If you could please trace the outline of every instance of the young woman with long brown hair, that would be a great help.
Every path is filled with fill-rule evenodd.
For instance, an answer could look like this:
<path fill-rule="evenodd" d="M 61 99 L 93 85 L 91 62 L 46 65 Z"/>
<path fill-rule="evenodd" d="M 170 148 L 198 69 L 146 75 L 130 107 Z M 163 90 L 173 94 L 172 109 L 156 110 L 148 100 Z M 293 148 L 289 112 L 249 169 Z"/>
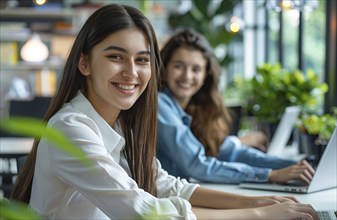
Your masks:
<path fill-rule="evenodd" d="M 90 16 L 76 38 L 66 63 L 59 89 L 45 118 L 50 126 L 57 128 L 85 153 L 86 157 L 91 163 L 93 169 L 88 168 L 81 160 L 60 150 L 43 138 L 35 143 L 26 163 L 19 173 L 11 198 L 28 203 L 30 207 L 46 219 L 138 219 L 142 218 L 167 219 L 195 219 L 196 215 L 201 218 L 268 218 L 282 215 L 287 210 L 286 218 L 318 218 L 311 206 L 301 204 L 291 197 L 250 197 L 208 190 L 169 175 L 161 167 L 159 162 L 155 159 L 157 99 L 157 84 L 161 63 L 155 34 L 150 23 L 139 10 L 129 6 L 112 4 L 100 8 Z M 195 206 L 218 208 L 210 214 L 208 209 L 192 208 L 191 204 Z M 236 208 L 249 208 L 244 211 Z M 237 210 L 225 210 L 230 208 Z"/>
<path fill-rule="evenodd" d="M 161 78 L 161 91 L 159 95 L 158 128 L 158 158 L 163 166 L 170 174 L 184 178 L 192 178 L 202 181 L 224 183 L 238 183 L 247 181 L 264 182 L 276 182 L 283 183 L 289 180 L 297 179 L 309 184 L 315 170 L 305 161 L 298 162 L 273 156 L 269 156 L 262 152 L 245 145 L 250 144 L 255 145 L 250 141 L 261 142 L 258 137 L 251 136 L 243 141 L 236 136 L 229 135 L 231 119 L 218 87 L 219 79 L 221 71 L 218 63 L 213 55 L 212 48 L 204 36 L 192 29 L 185 29 L 177 33 L 170 38 L 161 50 L 161 56 L 165 69 Z"/>

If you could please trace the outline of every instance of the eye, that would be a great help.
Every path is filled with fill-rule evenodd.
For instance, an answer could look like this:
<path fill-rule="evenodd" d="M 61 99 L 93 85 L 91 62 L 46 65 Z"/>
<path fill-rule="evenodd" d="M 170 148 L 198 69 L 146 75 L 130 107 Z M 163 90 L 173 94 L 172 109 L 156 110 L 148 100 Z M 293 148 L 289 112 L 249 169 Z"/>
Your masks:
<path fill-rule="evenodd" d="M 192 71 L 195 73 L 200 73 L 202 70 L 202 68 L 198 66 L 197 67 L 193 67 Z"/>
<path fill-rule="evenodd" d="M 182 70 L 184 67 L 184 65 L 180 63 L 174 63 L 173 66 L 175 69 Z"/>
<path fill-rule="evenodd" d="M 121 55 L 117 54 L 111 54 L 107 56 L 108 58 L 109 59 L 113 61 L 119 61 L 123 60 L 123 57 Z"/>
<path fill-rule="evenodd" d="M 138 57 L 136 58 L 136 62 L 142 64 L 148 64 L 150 62 L 150 58 L 145 56 L 143 57 Z"/>

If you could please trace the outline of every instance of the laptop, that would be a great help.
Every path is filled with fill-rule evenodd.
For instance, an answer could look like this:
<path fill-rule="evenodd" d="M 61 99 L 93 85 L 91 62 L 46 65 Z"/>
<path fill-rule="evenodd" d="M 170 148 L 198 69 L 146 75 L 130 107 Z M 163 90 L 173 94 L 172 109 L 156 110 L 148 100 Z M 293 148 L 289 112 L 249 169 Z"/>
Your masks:
<path fill-rule="evenodd" d="M 282 191 L 298 193 L 310 193 L 331 188 L 337 187 L 337 126 L 335 126 L 334 130 L 331 136 L 324 152 L 319 162 L 316 170 L 312 180 L 310 184 L 305 186 L 300 186 L 289 184 L 283 184 L 261 183 L 240 183 L 239 186 L 243 188 L 256 189 L 267 190 Z"/>
<path fill-rule="evenodd" d="M 336 220 L 337 218 L 337 211 L 330 210 L 322 211 L 317 211 L 316 209 L 316 211 L 318 215 L 320 220 Z"/>
<path fill-rule="evenodd" d="M 271 155 L 278 156 L 282 154 L 286 147 L 296 121 L 297 120 L 301 110 L 299 106 L 290 106 L 285 108 L 285 110 L 277 127 L 269 145 L 266 154 Z"/>

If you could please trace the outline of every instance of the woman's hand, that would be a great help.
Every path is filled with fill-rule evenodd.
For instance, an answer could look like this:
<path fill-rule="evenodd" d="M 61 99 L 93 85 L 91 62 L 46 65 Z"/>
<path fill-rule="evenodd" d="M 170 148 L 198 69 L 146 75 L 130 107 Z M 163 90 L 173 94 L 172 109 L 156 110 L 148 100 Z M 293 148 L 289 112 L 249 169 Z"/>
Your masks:
<path fill-rule="evenodd" d="M 258 219 L 298 219 L 315 220 L 319 220 L 319 218 L 316 212 L 311 205 L 306 204 L 296 203 L 289 201 L 288 202 L 284 202 L 268 206 L 258 208 L 254 209 Z"/>
<path fill-rule="evenodd" d="M 263 207 L 258 207 L 239 209 L 212 209 L 197 207 L 193 207 L 193 211 L 196 215 L 198 219 L 262 219 L 300 219 L 315 220 L 319 220 L 318 216 L 314 209 L 310 205 L 298 203 L 297 200 L 292 197 L 252 197 L 252 200 L 256 200 Z M 267 204 L 272 203 L 269 205 Z"/>
<path fill-rule="evenodd" d="M 259 131 L 255 131 L 257 132 L 253 132 L 247 133 L 247 134 L 240 137 L 239 138 L 242 144 L 253 147 L 257 148 L 262 151 L 265 152 L 266 152 L 268 143 L 268 139 L 264 133 Z"/>
<path fill-rule="evenodd" d="M 253 197 L 248 197 L 247 202 L 248 202 L 247 207 L 248 208 L 253 208 L 267 206 L 285 202 L 288 202 L 299 203 L 299 202 L 295 197 L 291 196 L 251 196 Z"/>
<path fill-rule="evenodd" d="M 306 184 L 310 184 L 311 181 L 315 171 L 312 167 L 307 161 L 303 160 L 302 161 L 295 165 L 290 166 L 286 168 L 275 170 L 272 171 L 269 176 L 269 180 L 270 182 L 281 183 L 285 183 L 290 180 L 298 180 L 303 182 Z"/>
<path fill-rule="evenodd" d="M 311 205 L 305 204 L 301 204 L 295 197 L 291 196 L 259 196 L 255 197 L 250 197 L 251 203 L 251 208 L 255 208 L 255 212 L 258 219 L 319 219 L 315 211 Z"/>

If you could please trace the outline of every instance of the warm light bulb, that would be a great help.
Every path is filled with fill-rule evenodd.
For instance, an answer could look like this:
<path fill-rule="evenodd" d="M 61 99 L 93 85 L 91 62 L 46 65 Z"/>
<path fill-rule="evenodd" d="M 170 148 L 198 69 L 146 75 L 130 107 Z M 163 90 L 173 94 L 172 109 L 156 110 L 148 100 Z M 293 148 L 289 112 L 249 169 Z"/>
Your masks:
<path fill-rule="evenodd" d="M 45 61 L 48 57 L 49 56 L 49 52 L 48 48 L 42 41 L 39 35 L 37 34 L 33 34 L 31 38 L 24 44 L 20 52 L 20 54 L 23 60 L 29 62 L 41 62 Z"/>
<path fill-rule="evenodd" d="M 231 23 L 230 26 L 230 30 L 235 33 L 239 32 L 240 28 L 239 24 L 237 23 Z"/>
<path fill-rule="evenodd" d="M 231 18 L 231 22 L 229 27 L 231 32 L 235 33 L 239 32 L 240 28 L 240 19 L 234 16 Z"/>
<path fill-rule="evenodd" d="M 283 10 L 287 10 L 292 8 L 292 2 L 289 0 L 282 0 L 280 4 L 280 6 Z"/>
<path fill-rule="evenodd" d="M 46 0 L 33 0 L 34 3 L 38 5 L 42 5 L 46 3 L 48 1 Z"/>

